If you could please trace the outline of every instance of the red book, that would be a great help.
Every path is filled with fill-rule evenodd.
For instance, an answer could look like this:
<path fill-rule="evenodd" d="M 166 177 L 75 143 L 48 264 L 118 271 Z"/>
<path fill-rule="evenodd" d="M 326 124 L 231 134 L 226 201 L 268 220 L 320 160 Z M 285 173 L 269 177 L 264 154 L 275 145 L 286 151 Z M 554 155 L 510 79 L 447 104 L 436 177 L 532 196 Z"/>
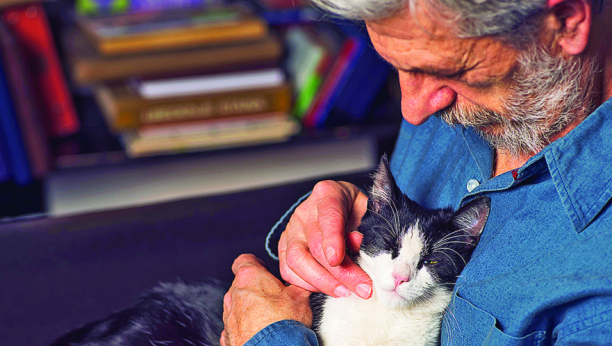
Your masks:
<path fill-rule="evenodd" d="M 24 142 L 32 171 L 32 175 L 37 178 L 42 179 L 49 171 L 51 167 L 51 155 L 47 135 L 42 125 L 39 107 L 36 102 L 31 101 L 35 99 L 30 77 L 20 50 L 13 36 L 8 29 L 5 23 L 0 20 L 0 47 L 2 47 L 2 61 L 5 66 L 11 68 L 6 68 L 7 80 L 15 108 L 15 112 Z"/>
<path fill-rule="evenodd" d="M 34 67 L 30 71 L 41 102 L 45 126 L 50 137 L 64 137 L 76 133 L 80 127 L 78 118 L 60 62 L 52 36 L 47 18 L 43 8 L 38 2 L 31 5 L 11 7 L 2 11 L 2 17 L 21 47 L 23 55 Z"/>

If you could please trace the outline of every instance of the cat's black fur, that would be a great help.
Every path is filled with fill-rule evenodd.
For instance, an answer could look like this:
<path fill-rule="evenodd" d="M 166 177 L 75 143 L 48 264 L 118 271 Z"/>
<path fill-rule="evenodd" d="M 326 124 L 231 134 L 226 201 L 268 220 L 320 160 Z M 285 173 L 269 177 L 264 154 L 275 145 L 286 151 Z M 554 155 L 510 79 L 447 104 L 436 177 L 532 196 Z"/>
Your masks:
<path fill-rule="evenodd" d="M 88 324 L 67 334 L 54 342 L 51 346 L 142 346 L 198 346 L 219 345 L 220 334 L 224 328 L 222 319 L 224 294 L 229 289 L 229 285 L 213 280 L 204 283 L 196 284 L 187 284 L 182 282 L 162 284 L 143 295 L 136 304 L 125 310 L 117 312 L 102 320 Z"/>
<path fill-rule="evenodd" d="M 223 297 L 229 286 L 215 281 L 199 284 L 163 284 L 142 296 L 134 306 L 111 315 L 103 320 L 91 323 L 69 333 L 54 342 L 51 346 L 152 346 L 179 345 L 190 346 L 219 345 L 220 334 L 223 329 L 222 316 Z M 454 282 L 469 258 L 478 240 L 481 229 L 475 234 L 466 233 L 455 241 L 445 245 L 453 249 L 442 254 L 431 250 L 436 241 L 466 225 L 470 218 L 488 217 L 489 199 L 485 197 L 477 198 L 456 212 L 450 209 L 427 210 L 412 201 L 401 193 L 389 171 L 388 161 L 384 156 L 375 177 L 368 204 L 368 209 L 358 230 L 364 235 L 361 250 L 365 255 L 375 256 L 381 253 L 390 253 L 392 258 L 398 257 L 400 240 L 408 227 L 402 227 L 418 223 L 429 247 L 422 252 L 418 270 L 422 267 L 424 261 L 436 261 L 435 278 L 445 290 L 452 291 Z M 319 329 L 327 297 L 321 294 L 312 294 L 311 299 L 315 330 Z M 389 220 L 397 220 L 398 227 L 389 227 Z M 354 259 L 359 263 L 359 255 L 354 255 Z"/>

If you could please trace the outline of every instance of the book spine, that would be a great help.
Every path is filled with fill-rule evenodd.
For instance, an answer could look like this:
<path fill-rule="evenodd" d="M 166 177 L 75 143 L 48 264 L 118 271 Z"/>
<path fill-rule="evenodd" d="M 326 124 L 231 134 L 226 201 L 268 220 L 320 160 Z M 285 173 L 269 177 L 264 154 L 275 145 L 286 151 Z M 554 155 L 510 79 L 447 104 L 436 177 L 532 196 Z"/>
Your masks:
<path fill-rule="evenodd" d="M 0 183 L 4 183 L 9 181 L 11 177 L 6 156 L 4 145 L 0 142 Z"/>
<path fill-rule="evenodd" d="M 79 130 L 80 124 L 76 112 L 64 75 L 43 7 L 39 4 L 15 7 L 7 9 L 2 12 L 2 17 L 10 29 L 22 48 L 25 58 L 30 60 L 36 68 L 31 70 L 35 84 L 39 91 L 38 95 L 41 99 L 49 137 L 64 137 L 75 133 Z"/>
<path fill-rule="evenodd" d="M 0 68 L 0 140 L 4 140 L 2 144 L 6 149 L 7 158 L 10 163 L 11 175 L 17 184 L 21 185 L 25 185 L 31 182 L 32 178 L 31 172 L 28 163 L 27 156 L 16 120 L 14 108 L 7 83 L 4 65 Z"/>
<path fill-rule="evenodd" d="M 2 48 L 2 61 L 5 66 L 11 67 L 6 69 L 8 85 L 11 92 L 12 97 L 17 119 L 28 155 L 32 173 L 36 178 L 41 179 L 49 172 L 51 164 L 50 151 L 48 139 L 41 123 L 40 113 L 36 103 L 31 101 L 35 99 L 32 90 L 31 80 L 24 65 L 24 60 L 16 43 L 12 35 L 4 23 L 0 20 L 0 45 Z"/>
<path fill-rule="evenodd" d="M 117 114 L 107 114 L 107 119 L 112 119 L 111 128 L 115 130 L 129 129 L 147 125 L 166 124 L 186 122 L 198 120 L 259 114 L 275 112 L 289 112 L 291 108 L 291 90 L 289 86 L 285 85 L 280 87 L 268 89 L 205 95 L 186 99 L 144 100 L 140 99 L 141 102 L 126 102 L 122 105 L 120 101 L 115 103 L 115 107 L 105 107 L 107 112 L 115 110 Z"/>
<path fill-rule="evenodd" d="M 201 27 L 167 30 L 139 35 L 134 34 L 112 38 L 103 38 L 98 36 L 92 35 L 97 42 L 99 51 L 104 55 L 117 55 L 133 53 L 138 53 L 158 51 L 166 49 L 174 49 L 212 44 L 234 42 L 263 38 L 268 32 L 268 28 L 265 22 L 257 18 L 252 19 L 248 19 L 229 25 L 219 25 L 215 27 Z"/>
<path fill-rule="evenodd" d="M 74 34 L 72 42 L 68 38 L 67 48 L 70 58 L 73 80 L 81 85 L 92 84 L 104 81 L 126 79 L 133 76 L 153 76 L 166 73 L 171 74 L 193 72 L 209 72 L 232 71 L 242 68 L 268 66 L 278 66 L 282 57 L 283 49 L 279 40 L 270 37 L 252 42 L 186 50 L 164 52 L 153 54 L 112 57 L 104 57 L 87 55 L 83 51 L 90 51 L 95 50 L 85 38 L 79 34 Z M 77 49 L 79 45 L 86 48 Z M 75 49 L 70 49 L 72 43 Z"/>
<path fill-rule="evenodd" d="M 296 121 L 287 118 L 283 120 L 264 120 L 258 123 L 246 123 L 241 126 L 219 129 L 214 128 L 187 135 L 142 138 L 137 136 L 123 135 L 127 155 L 131 157 L 137 157 L 164 154 L 171 154 L 184 152 L 208 150 L 243 146 L 286 141 L 291 136 L 299 131 L 299 126 Z"/>

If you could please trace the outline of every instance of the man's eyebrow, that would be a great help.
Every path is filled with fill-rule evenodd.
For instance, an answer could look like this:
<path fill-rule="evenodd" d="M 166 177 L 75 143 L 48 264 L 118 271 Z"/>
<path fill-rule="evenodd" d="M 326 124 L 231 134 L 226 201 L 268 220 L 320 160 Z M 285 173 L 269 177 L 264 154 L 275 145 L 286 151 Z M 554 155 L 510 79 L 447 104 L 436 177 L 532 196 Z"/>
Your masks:
<path fill-rule="evenodd" d="M 398 71 L 409 73 L 422 73 L 430 75 L 441 76 L 446 76 L 444 77 L 453 76 L 459 74 L 464 71 L 462 69 L 442 68 L 427 66 L 421 67 L 414 67 L 407 69 L 397 68 Z"/>
<path fill-rule="evenodd" d="M 421 73 L 431 75 L 447 77 L 454 76 L 461 74 L 465 70 L 458 68 L 442 68 L 430 66 L 414 67 L 408 68 L 401 68 L 396 66 L 390 62 L 383 59 L 393 70 L 408 73 L 417 73 L 417 74 Z"/>

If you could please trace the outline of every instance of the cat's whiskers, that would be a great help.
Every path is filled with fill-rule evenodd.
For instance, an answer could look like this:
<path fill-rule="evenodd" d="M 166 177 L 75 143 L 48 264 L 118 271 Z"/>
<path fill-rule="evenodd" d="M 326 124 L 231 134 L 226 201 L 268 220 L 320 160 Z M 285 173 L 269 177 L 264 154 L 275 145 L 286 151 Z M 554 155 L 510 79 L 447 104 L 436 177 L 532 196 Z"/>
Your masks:
<path fill-rule="evenodd" d="M 463 244 L 473 246 L 475 246 L 475 244 L 471 242 L 463 241 L 449 241 L 439 245 L 440 246 L 444 246 L 448 244 Z"/>
<path fill-rule="evenodd" d="M 398 208 L 397 207 L 394 200 L 391 200 L 390 206 L 392 210 L 392 212 L 393 222 L 396 227 L 395 229 L 401 229 L 401 225 Z"/>
<path fill-rule="evenodd" d="M 439 248 L 437 252 L 444 253 L 444 250 L 449 250 L 455 253 L 461 258 L 464 263 L 464 265 L 467 265 L 467 263 L 466 261 L 460 253 L 455 250 L 451 248 L 447 248 L 445 247 L 443 248 Z M 440 251 L 441 250 L 443 251 Z M 454 265 L 454 262 L 453 263 Z"/>
<path fill-rule="evenodd" d="M 465 236 L 466 230 L 468 230 L 468 228 L 463 228 L 456 230 L 447 234 L 436 242 L 441 242 L 451 237 L 451 236 L 456 237 L 461 237 Z M 458 233 L 463 233 L 460 235 L 455 235 Z"/>
<path fill-rule="evenodd" d="M 388 224 L 390 228 L 384 228 L 388 230 L 393 234 L 398 234 L 400 233 L 396 233 L 396 230 L 390 222 L 384 217 L 379 213 L 373 210 L 368 208 L 367 210 L 368 210 L 379 217 L 383 220 Z"/>
<path fill-rule="evenodd" d="M 442 320 L 444 321 L 442 322 L 446 323 L 446 328 L 448 336 L 449 341 L 448 344 L 452 346 L 452 342 L 453 332 L 454 328 L 461 330 L 458 322 L 453 310 L 448 307 L 445 310 L 444 315 L 449 317 Z"/>

